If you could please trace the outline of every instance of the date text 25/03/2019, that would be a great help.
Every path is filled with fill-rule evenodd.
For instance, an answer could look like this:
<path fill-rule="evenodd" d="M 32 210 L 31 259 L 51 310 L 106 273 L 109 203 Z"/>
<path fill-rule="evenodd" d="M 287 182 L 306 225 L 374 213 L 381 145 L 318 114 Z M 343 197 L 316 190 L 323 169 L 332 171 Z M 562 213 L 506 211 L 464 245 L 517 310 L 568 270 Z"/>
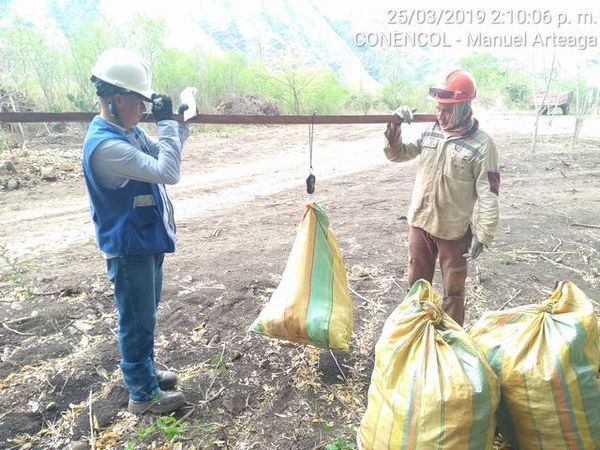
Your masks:
<path fill-rule="evenodd" d="M 560 27 L 569 23 L 573 17 L 562 11 L 553 11 L 549 9 L 465 9 L 440 9 L 430 8 L 428 9 L 391 9 L 386 11 L 386 25 L 395 25 L 473 25 L 549 25 Z M 578 24 L 583 23 L 579 19 Z M 578 17 L 584 15 L 580 13 Z"/>

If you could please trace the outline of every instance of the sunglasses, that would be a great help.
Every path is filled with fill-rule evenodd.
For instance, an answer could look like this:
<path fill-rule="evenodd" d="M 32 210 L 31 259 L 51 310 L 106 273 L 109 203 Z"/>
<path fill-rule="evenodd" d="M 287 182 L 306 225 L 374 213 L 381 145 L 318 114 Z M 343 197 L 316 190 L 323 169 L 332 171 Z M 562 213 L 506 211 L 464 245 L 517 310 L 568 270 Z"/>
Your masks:
<path fill-rule="evenodd" d="M 465 94 L 465 92 L 461 91 L 452 91 L 439 88 L 430 88 L 429 91 L 429 95 L 432 97 L 442 99 L 452 99 L 456 97 L 457 95 L 461 94 Z"/>

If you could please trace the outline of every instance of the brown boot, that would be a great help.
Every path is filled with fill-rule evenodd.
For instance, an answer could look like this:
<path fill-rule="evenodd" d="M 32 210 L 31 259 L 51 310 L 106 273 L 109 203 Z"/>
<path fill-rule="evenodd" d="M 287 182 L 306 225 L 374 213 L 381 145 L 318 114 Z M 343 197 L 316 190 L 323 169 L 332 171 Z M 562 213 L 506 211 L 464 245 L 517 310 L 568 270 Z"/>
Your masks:
<path fill-rule="evenodd" d="M 165 391 L 159 390 L 152 398 L 146 401 L 135 401 L 129 398 L 128 411 L 135 414 L 143 414 L 147 412 L 155 414 L 163 414 L 173 412 L 183 405 L 185 401 L 184 394 L 180 391 Z"/>

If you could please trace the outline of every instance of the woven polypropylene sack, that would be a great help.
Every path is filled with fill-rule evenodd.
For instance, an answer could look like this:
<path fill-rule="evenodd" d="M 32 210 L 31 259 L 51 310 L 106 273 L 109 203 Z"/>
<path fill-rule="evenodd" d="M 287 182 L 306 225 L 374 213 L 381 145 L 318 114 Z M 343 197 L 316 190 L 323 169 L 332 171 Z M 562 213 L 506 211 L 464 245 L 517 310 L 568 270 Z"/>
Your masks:
<path fill-rule="evenodd" d="M 551 296 L 545 302 L 486 314 L 476 323 L 471 331 L 472 336 L 482 349 L 501 382 L 502 399 L 498 410 L 498 423 L 501 434 L 510 442 L 513 449 L 600 449 L 600 379 L 596 376 L 600 362 L 600 351 L 598 347 L 598 324 L 592 303 L 583 292 L 570 282 L 561 282 Z"/>
<path fill-rule="evenodd" d="M 375 365 L 369 389 L 367 409 L 362 419 L 357 438 L 358 447 L 363 450 L 428 450 L 432 449 L 447 450 L 463 449 L 482 450 L 492 449 L 495 430 L 495 414 L 499 399 L 499 388 L 496 376 L 483 355 L 465 331 L 441 309 L 440 297 L 426 280 L 419 280 L 412 287 L 405 299 L 392 313 L 386 321 L 376 346 Z"/>
<path fill-rule="evenodd" d="M 347 276 L 342 256 L 325 212 L 315 202 L 306 205 L 294 244 L 280 283 L 270 299 L 250 328 L 250 331 L 267 336 L 320 347 L 348 351 L 353 322 L 353 309 L 348 287 Z"/>

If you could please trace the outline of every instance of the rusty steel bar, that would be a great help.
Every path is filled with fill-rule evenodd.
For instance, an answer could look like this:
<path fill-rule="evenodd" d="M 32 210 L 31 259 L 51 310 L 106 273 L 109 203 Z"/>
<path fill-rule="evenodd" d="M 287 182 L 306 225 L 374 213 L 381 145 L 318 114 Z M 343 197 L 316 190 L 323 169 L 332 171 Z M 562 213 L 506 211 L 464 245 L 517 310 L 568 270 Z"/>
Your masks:
<path fill-rule="evenodd" d="M 276 125 L 281 124 L 291 125 L 296 124 L 372 124 L 394 122 L 398 121 L 397 117 L 393 115 L 301 115 L 283 115 L 275 116 L 253 115 L 226 115 L 200 114 L 185 122 L 196 124 L 245 124 L 249 125 L 268 124 Z M 0 112 L 0 122 L 17 123 L 62 122 L 89 122 L 98 113 L 77 112 L 51 113 L 47 112 Z M 412 122 L 432 122 L 436 120 L 435 114 L 415 114 Z M 143 115 L 141 122 L 155 122 L 153 114 Z M 174 120 L 182 120 L 180 115 L 174 113 Z"/>

